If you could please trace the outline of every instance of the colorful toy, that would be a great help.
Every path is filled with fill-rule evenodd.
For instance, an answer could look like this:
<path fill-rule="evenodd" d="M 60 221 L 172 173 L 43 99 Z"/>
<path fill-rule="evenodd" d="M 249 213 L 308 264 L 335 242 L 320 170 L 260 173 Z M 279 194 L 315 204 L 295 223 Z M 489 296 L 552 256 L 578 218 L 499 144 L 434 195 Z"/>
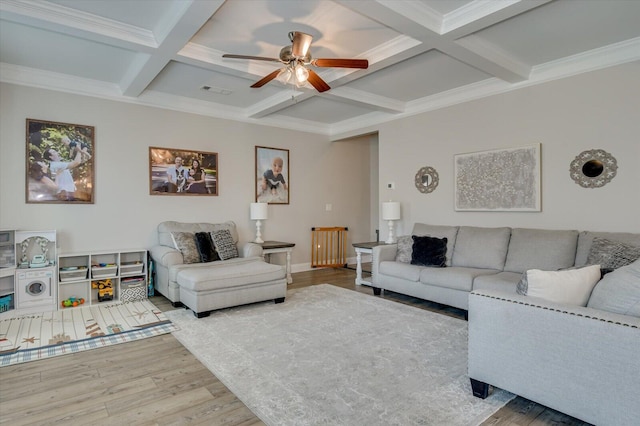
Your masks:
<path fill-rule="evenodd" d="M 61 302 L 61 307 L 63 308 L 72 307 L 76 307 L 85 303 L 85 299 L 83 298 L 82 298 L 71 297 L 62 301 Z"/>
<path fill-rule="evenodd" d="M 92 288 L 98 290 L 98 301 L 100 302 L 113 300 L 113 291 L 112 282 L 110 278 L 104 280 L 92 281 Z"/>

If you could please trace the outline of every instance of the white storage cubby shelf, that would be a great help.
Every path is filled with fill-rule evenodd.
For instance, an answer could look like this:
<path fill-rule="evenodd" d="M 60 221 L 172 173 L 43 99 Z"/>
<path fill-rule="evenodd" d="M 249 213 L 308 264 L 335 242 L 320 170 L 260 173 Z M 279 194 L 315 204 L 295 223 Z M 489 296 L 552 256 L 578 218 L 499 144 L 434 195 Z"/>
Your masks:
<path fill-rule="evenodd" d="M 84 299 L 84 304 L 78 304 L 78 306 L 96 305 L 102 303 L 115 302 L 146 298 L 147 268 L 147 253 L 145 249 L 135 250 L 71 253 L 58 255 L 58 309 L 68 309 L 74 306 L 64 307 L 63 302 L 70 299 Z M 132 298 L 131 293 L 134 289 L 137 296 Z"/>

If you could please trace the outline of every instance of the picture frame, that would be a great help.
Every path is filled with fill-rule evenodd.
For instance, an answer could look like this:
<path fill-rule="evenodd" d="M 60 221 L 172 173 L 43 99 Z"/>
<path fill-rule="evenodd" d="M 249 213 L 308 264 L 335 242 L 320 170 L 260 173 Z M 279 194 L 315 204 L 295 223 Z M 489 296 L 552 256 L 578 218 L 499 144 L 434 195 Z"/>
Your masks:
<path fill-rule="evenodd" d="M 498 211 L 521 212 L 541 212 L 541 186 L 540 143 L 522 147 L 493 150 L 455 155 L 455 211 Z"/>
<path fill-rule="evenodd" d="M 159 147 L 149 147 L 149 171 L 150 195 L 191 196 L 217 196 L 219 192 L 219 160 L 218 153 L 201 151 Z"/>
<path fill-rule="evenodd" d="M 256 184 L 255 189 L 255 198 L 256 202 L 264 202 L 270 204 L 289 204 L 290 200 L 289 161 L 289 150 L 285 149 L 260 146 L 255 146 L 255 172 L 254 179 Z"/>
<path fill-rule="evenodd" d="M 95 191 L 95 174 L 94 165 L 96 160 L 95 127 L 91 126 L 26 118 L 26 137 L 25 200 L 27 204 L 93 204 Z"/>

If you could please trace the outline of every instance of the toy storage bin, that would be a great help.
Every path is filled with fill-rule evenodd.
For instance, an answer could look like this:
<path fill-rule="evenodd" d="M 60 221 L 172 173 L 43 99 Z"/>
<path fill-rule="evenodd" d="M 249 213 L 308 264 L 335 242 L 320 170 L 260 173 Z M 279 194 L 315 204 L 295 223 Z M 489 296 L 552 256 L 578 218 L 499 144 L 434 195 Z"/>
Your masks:
<path fill-rule="evenodd" d="M 126 279 L 121 282 L 121 289 L 120 298 L 122 302 L 140 301 L 141 300 L 147 299 L 147 294 L 146 281 L 141 278 L 137 279 Z"/>
<path fill-rule="evenodd" d="M 91 268 L 92 274 L 92 278 L 103 278 L 116 277 L 118 268 L 116 264 L 112 266 L 92 266 Z"/>
<path fill-rule="evenodd" d="M 88 269 L 84 267 L 77 268 L 71 269 L 60 268 L 59 273 L 59 278 L 61 282 L 71 281 L 76 280 L 82 280 L 87 278 Z"/>
<path fill-rule="evenodd" d="M 123 275 L 142 274 L 144 265 L 142 262 L 127 262 L 129 263 L 124 263 L 120 265 L 120 274 Z"/>
<path fill-rule="evenodd" d="M 0 313 L 5 312 L 11 309 L 13 295 L 8 295 L 0 297 Z"/>

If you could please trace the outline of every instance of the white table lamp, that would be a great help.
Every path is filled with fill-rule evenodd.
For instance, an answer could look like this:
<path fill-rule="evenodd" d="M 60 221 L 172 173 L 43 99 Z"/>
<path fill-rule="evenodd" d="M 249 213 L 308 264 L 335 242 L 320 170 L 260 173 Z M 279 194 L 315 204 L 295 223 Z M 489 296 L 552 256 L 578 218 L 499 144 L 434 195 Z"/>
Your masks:
<path fill-rule="evenodd" d="M 382 216 L 383 220 L 388 220 L 389 232 L 388 238 L 384 243 L 390 244 L 394 243 L 395 239 L 393 235 L 394 220 L 399 220 L 401 216 L 400 213 L 400 202 L 384 202 L 382 205 Z"/>
<path fill-rule="evenodd" d="M 268 217 L 268 203 L 257 203 L 251 203 L 250 208 L 250 216 L 251 220 L 256 220 L 256 227 L 257 229 L 255 243 L 263 243 L 261 232 L 261 220 L 266 220 Z"/>

